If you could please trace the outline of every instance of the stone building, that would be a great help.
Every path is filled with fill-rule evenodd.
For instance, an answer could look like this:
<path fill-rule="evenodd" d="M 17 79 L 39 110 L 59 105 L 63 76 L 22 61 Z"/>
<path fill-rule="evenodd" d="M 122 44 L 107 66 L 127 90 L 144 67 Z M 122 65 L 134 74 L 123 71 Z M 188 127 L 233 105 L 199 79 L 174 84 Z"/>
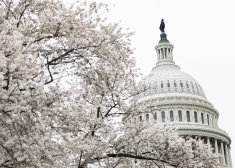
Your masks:
<path fill-rule="evenodd" d="M 161 38 L 155 49 L 157 53 L 157 63 L 150 74 L 144 78 L 144 80 L 140 83 L 147 88 L 137 97 L 139 104 L 150 102 L 156 111 L 153 113 L 143 113 L 136 115 L 131 115 L 124 119 L 124 122 L 133 124 L 136 122 L 147 120 L 146 121 L 157 124 L 164 124 L 168 122 L 174 124 L 179 128 L 178 133 L 182 136 L 186 135 L 196 137 L 203 139 L 205 143 L 209 143 L 214 149 L 214 152 L 223 155 L 218 160 L 220 168 L 232 168 L 232 163 L 230 151 L 231 140 L 227 133 L 218 127 L 219 112 L 214 107 L 211 102 L 208 101 L 201 85 L 192 77 L 188 74 L 180 70 L 180 66 L 176 65 L 173 59 L 173 50 L 174 46 L 168 41 L 166 33 L 164 31 L 160 34 Z"/>

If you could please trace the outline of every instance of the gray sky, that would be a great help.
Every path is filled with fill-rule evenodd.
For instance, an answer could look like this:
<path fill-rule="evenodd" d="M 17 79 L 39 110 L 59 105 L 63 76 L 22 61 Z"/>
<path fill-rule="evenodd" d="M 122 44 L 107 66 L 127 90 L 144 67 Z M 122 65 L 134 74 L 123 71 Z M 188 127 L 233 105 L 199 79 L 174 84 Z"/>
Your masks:
<path fill-rule="evenodd" d="M 154 49 L 160 38 L 160 33 L 159 26 L 161 18 L 165 19 L 166 28 L 165 29 L 168 39 L 174 46 L 174 60 L 181 68 L 184 72 L 188 73 L 198 81 L 203 88 L 208 99 L 220 113 L 219 122 L 219 127 L 228 133 L 232 140 L 232 151 L 231 155 L 233 160 L 233 165 L 235 165 L 235 112 L 234 108 L 235 102 L 235 43 L 235 0 L 197 0 L 193 1 L 185 0 L 126 0 L 99 0 L 113 5 L 107 18 L 112 21 L 120 21 L 122 26 L 136 32 L 132 42 L 133 47 L 136 48 L 134 55 L 137 61 L 137 65 L 143 74 L 147 75 L 155 65 L 157 61 L 157 55 Z"/>

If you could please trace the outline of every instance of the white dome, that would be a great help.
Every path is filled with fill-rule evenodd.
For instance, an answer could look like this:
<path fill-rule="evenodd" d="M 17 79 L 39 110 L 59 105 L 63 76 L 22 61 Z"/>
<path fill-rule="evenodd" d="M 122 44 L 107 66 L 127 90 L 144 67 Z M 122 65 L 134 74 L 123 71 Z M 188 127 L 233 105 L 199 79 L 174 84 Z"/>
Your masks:
<path fill-rule="evenodd" d="M 200 84 L 192 77 L 188 74 L 180 70 L 179 66 L 172 64 L 165 64 L 163 65 L 158 65 L 152 69 L 152 72 L 147 76 L 146 76 L 140 84 L 141 89 L 141 93 L 140 97 L 144 97 L 152 95 L 160 95 L 164 94 L 164 96 L 171 94 L 171 95 L 174 94 L 175 96 L 179 95 L 183 95 L 192 97 L 196 97 L 204 99 L 206 99 L 206 97 L 202 88 Z"/>

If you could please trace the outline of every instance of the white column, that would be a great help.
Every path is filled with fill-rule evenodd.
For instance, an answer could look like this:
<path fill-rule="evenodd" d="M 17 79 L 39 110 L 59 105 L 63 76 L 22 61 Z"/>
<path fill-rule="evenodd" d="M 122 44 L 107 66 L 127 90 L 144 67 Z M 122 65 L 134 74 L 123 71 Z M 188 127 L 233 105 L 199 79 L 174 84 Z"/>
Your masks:
<path fill-rule="evenodd" d="M 225 157 L 228 168 L 231 168 L 230 165 L 229 157 L 227 156 L 229 156 L 228 153 L 227 143 L 225 143 L 225 151 L 226 157 Z"/>
<path fill-rule="evenodd" d="M 160 59 L 160 50 L 159 49 L 155 50 L 157 51 L 157 61 L 161 60 Z"/>
<path fill-rule="evenodd" d="M 172 60 L 171 55 L 171 49 L 170 48 L 166 49 L 168 50 L 169 59 Z"/>
<path fill-rule="evenodd" d="M 201 124 L 202 124 L 201 111 L 198 111 L 198 123 Z M 196 86 L 195 85 L 195 87 L 196 87 Z M 196 91 L 196 88 L 195 89 Z"/>
<path fill-rule="evenodd" d="M 201 136 L 198 136 L 198 139 L 201 140 Z"/>
<path fill-rule="evenodd" d="M 162 51 L 160 47 L 159 51 L 160 49 L 160 60 L 162 60 Z"/>
<path fill-rule="evenodd" d="M 178 113 L 178 110 L 176 109 L 175 108 L 173 112 L 174 116 L 174 122 L 178 122 L 179 120 L 178 119 L 178 115 L 177 117 Z M 173 85 L 174 85 L 174 84 L 173 83 Z"/>
<path fill-rule="evenodd" d="M 170 53 L 168 48 L 166 48 L 167 58 L 168 59 L 170 59 Z"/>
<path fill-rule="evenodd" d="M 225 164 L 225 158 L 224 151 L 223 142 L 221 140 L 221 148 L 222 160 L 222 164 Z"/>
<path fill-rule="evenodd" d="M 171 50 L 171 58 L 173 61 L 173 47 Z"/>
<path fill-rule="evenodd" d="M 218 146 L 217 139 L 215 139 L 215 152 L 218 156 Z M 219 162 L 219 159 L 216 161 Z"/>
<path fill-rule="evenodd" d="M 210 145 L 210 139 L 211 138 L 207 137 L 207 144 Z"/>
<path fill-rule="evenodd" d="M 168 58 L 167 55 L 168 57 L 167 48 L 164 48 L 165 58 L 167 59 Z"/>
<path fill-rule="evenodd" d="M 162 59 L 166 58 L 165 57 L 164 48 L 161 48 L 162 54 Z"/>
<path fill-rule="evenodd" d="M 189 121 L 195 123 L 194 112 L 196 111 L 192 110 L 190 113 L 191 117 L 191 121 Z M 189 83 L 189 85 L 190 85 L 190 84 Z"/>
<path fill-rule="evenodd" d="M 231 157 L 230 148 L 228 148 L 229 158 L 230 160 L 230 164 L 231 168 L 234 167 L 232 165 L 232 161 Z"/>

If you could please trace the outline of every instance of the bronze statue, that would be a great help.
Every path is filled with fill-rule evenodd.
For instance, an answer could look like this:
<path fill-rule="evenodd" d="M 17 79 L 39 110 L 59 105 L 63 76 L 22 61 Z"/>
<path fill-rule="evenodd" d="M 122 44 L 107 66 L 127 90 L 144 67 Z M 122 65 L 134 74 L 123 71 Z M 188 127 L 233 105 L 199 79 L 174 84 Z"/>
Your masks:
<path fill-rule="evenodd" d="M 164 28 L 165 30 L 165 26 L 164 19 L 161 19 L 161 23 L 159 29 L 162 31 L 160 32 L 165 32 Z"/>

